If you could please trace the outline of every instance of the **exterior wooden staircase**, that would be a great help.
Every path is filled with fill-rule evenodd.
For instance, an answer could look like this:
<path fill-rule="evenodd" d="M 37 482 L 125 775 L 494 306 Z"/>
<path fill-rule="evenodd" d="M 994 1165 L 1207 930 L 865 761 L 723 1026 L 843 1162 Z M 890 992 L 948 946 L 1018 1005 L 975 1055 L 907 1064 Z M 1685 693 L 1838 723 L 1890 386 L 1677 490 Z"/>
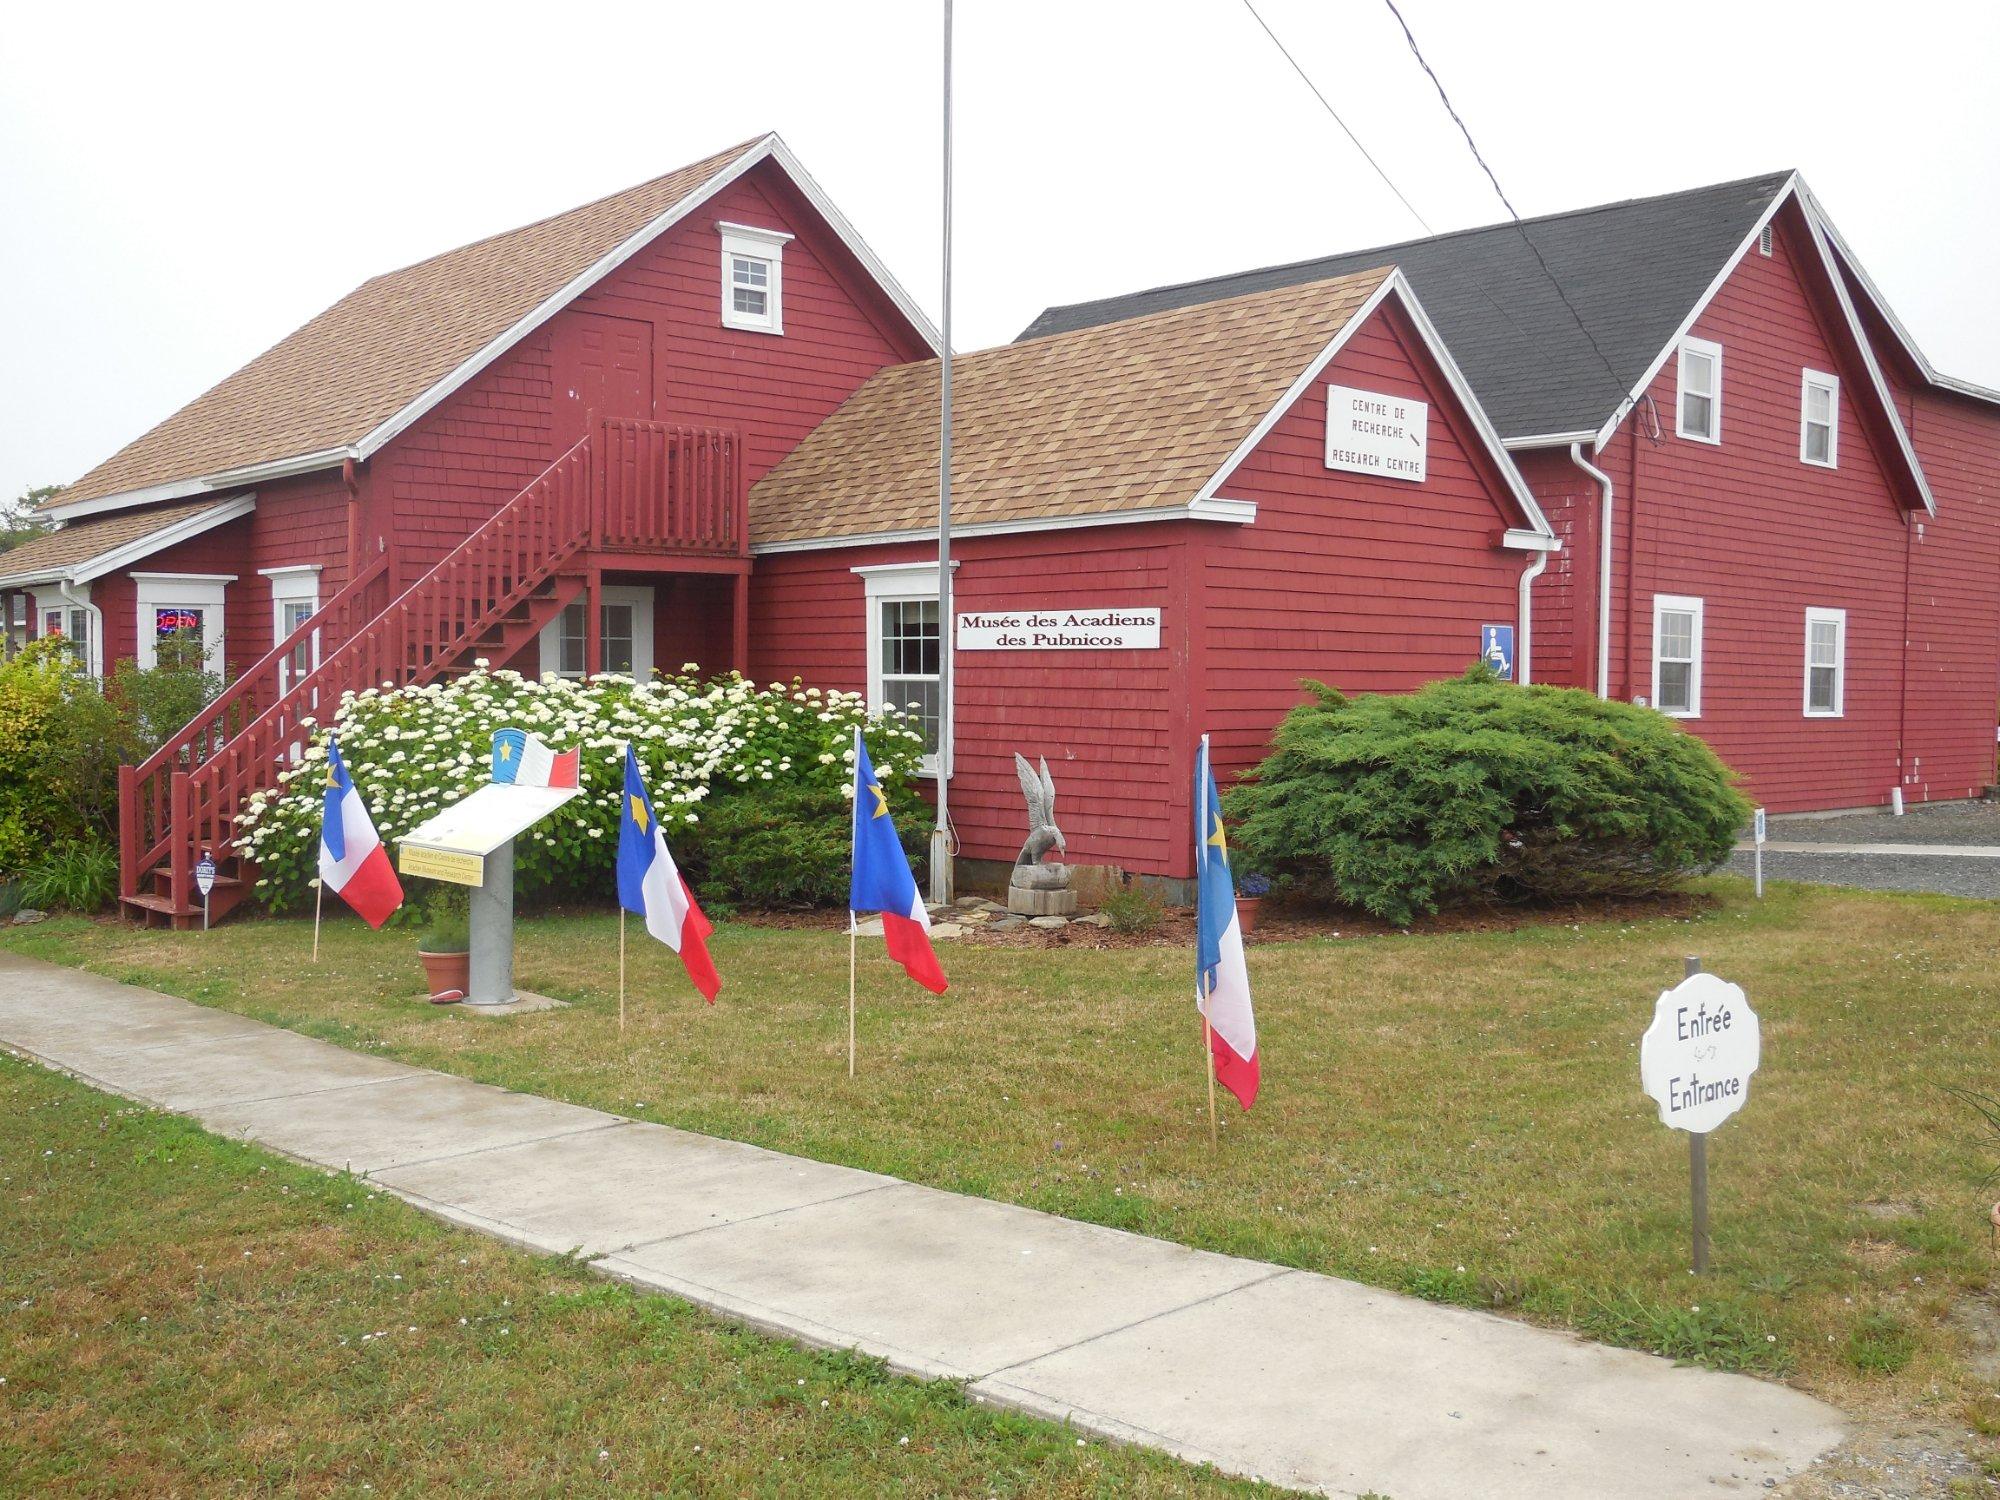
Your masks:
<path fill-rule="evenodd" d="M 418 685 L 465 672 L 480 657 L 499 665 L 512 658 L 587 587 L 591 574 L 629 553 L 747 558 L 745 501 L 736 434 L 634 421 L 592 420 L 584 437 L 421 577 L 398 593 L 391 590 L 391 558 L 379 554 L 326 603 L 140 765 L 120 768 L 121 900 L 127 915 L 148 925 L 199 928 L 205 919 L 194 868 L 205 851 L 217 866 L 207 917 L 220 920 L 247 897 L 256 872 L 233 844 L 238 811 L 253 793 L 274 788 L 314 735 L 332 721 L 344 692 Z M 304 647 L 319 659 L 309 671 L 290 677 L 284 667 Z"/>

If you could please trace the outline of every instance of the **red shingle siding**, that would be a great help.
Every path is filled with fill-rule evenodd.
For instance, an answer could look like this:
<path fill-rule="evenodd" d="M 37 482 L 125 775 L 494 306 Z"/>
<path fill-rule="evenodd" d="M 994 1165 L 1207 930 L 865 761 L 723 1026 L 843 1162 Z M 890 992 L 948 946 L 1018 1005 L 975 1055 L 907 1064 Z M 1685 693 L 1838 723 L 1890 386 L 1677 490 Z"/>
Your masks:
<path fill-rule="evenodd" d="M 1934 519 L 1918 518 L 1919 536 L 1911 551 L 1908 705 L 1909 762 L 1905 769 L 1905 796 L 1912 801 L 1976 796 L 1995 781 L 1996 694 L 2000 694 L 2000 410 L 1960 397 L 1928 390 L 1902 400 L 1913 439 L 1934 492 L 1939 512 Z"/>
<path fill-rule="evenodd" d="M 1301 678 L 1321 679 L 1345 692 L 1407 691 L 1428 681 L 1461 673 L 1478 657 L 1482 624 L 1516 624 L 1519 578 L 1533 555 L 1498 546 L 1502 531 L 1527 525 L 1446 384 L 1399 313 L 1386 308 L 1372 316 L 1221 487 L 1220 494 L 1258 503 L 1257 520 L 1250 527 L 1205 527 L 1195 543 L 1202 596 L 1200 697 L 1195 732 L 1209 731 L 1219 778 L 1257 762 L 1284 711 L 1302 699 Z M 1423 484 L 1329 470 L 1325 463 L 1326 387 L 1330 382 L 1429 402 L 1427 477 Z"/>
<path fill-rule="evenodd" d="M 1655 594 L 1692 595 L 1705 600 L 1701 717 L 1685 721 L 1745 778 L 1746 791 L 1778 812 L 1884 803 L 1897 777 L 1907 516 L 1857 411 L 1867 394 L 1864 372 L 1836 336 L 1832 306 L 1801 281 L 1791 223 L 1784 222 L 1771 257 L 1746 255 L 1691 332 L 1724 348 L 1720 446 L 1675 437 L 1677 360 L 1671 356 L 1648 392 L 1657 409 L 1660 437 L 1649 437 L 1651 412 L 1642 404 L 1600 461 L 1619 489 L 1614 534 L 1613 693 L 1627 699 L 1652 693 L 1652 612 Z M 1847 611 L 1845 713 L 1838 719 L 1808 718 L 1803 713 L 1805 611 L 1812 606 Z M 1800 461 L 1801 379 L 1806 367 L 1841 376 L 1837 470 Z"/>
<path fill-rule="evenodd" d="M 1141 524 L 962 539 L 954 544 L 956 611 L 1027 610 L 1109 606 L 1162 608 L 1162 648 L 1153 651 L 965 652 L 957 656 L 957 748 L 950 806 L 965 858 L 1012 860 L 1025 836 L 1025 810 L 1012 756 L 1046 757 L 1058 788 L 1059 815 L 1073 863 L 1113 865 L 1142 873 L 1185 873 L 1186 782 L 1191 774 L 1183 751 L 1186 618 L 1174 605 L 1185 526 Z M 756 677 L 854 691 L 866 688 L 866 585 L 853 566 L 924 560 L 926 548 L 904 546 L 773 555 L 760 558 L 752 578 L 752 641 Z"/>
<path fill-rule="evenodd" d="M 1532 586 L 1533 647 L 1531 665 L 1533 681 L 1547 685 L 1595 688 L 1594 666 L 1598 532 L 1601 500 L 1600 488 L 1576 467 L 1567 449 L 1517 452 L 1516 464 L 1562 545 Z"/>

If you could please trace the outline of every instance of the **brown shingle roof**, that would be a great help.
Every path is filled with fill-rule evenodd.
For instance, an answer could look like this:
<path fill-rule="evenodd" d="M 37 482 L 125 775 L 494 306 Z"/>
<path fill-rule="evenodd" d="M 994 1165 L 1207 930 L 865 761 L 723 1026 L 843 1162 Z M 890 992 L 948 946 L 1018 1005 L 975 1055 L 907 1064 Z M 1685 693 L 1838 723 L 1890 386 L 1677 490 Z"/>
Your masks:
<path fill-rule="evenodd" d="M 953 519 L 963 525 L 1089 516 L 1186 505 L 1391 273 L 1378 269 L 961 355 L 954 362 Z M 912 530 L 936 525 L 939 364 L 932 360 L 883 369 L 751 490 L 749 528 L 752 545 Z"/>
<path fill-rule="evenodd" d="M 758 143 L 752 140 L 606 198 L 372 279 L 89 472 L 51 503 L 62 505 L 330 449 L 359 441 L 616 247 Z"/>
<path fill-rule="evenodd" d="M 15 578 L 54 570 L 67 572 L 70 568 L 236 501 L 236 496 L 219 496 L 130 510 L 68 524 L 0 554 L 0 578 Z"/>

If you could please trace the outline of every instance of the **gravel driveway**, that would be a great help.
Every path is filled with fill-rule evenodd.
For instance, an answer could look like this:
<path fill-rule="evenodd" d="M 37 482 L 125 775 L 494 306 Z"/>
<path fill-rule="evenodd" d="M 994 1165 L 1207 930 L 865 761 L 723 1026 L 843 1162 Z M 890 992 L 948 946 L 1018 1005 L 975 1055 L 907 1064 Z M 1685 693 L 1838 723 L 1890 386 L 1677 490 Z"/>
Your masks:
<path fill-rule="evenodd" d="M 2000 848 L 2000 802 L 1978 801 L 1916 806 L 1899 818 L 1885 811 L 1826 818 L 1798 817 L 1771 818 L 1768 830 L 1770 845 L 1829 845 L 1825 853 L 1781 851 L 1767 846 L 1763 861 L 1766 878 L 1993 899 L 2000 899 L 2000 857 L 1966 853 L 1867 852 L 1867 845 L 1929 845 L 1959 849 L 1975 846 Z M 1748 877 L 1752 872 L 1752 856 L 1744 847 L 1729 860 L 1728 870 Z"/>

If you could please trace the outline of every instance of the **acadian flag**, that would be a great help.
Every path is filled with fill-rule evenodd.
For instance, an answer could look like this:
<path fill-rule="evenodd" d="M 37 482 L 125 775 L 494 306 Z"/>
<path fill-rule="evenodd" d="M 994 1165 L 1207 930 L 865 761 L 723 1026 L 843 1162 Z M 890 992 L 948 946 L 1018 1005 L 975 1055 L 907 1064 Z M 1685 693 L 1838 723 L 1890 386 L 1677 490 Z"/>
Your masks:
<path fill-rule="evenodd" d="M 496 731 L 493 738 L 492 779 L 495 783 L 537 787 L 569 788 L 579 786 L 580 750 L 576 748 L 557 754 L 538 737 L 520 729 L 509 727 Z"/>
<path fill-rule="evenodd" d="M 393 866 L 345 766 L 333 733 L 327 738 L 327 766 L 318 869 L 323 886 L 341 896 L 371 927 L 378 928 L 403 902 L 403 892 Z"/>
<path fill-rule="evenodd" d="M 1252 1106 L 1260 1083 L 1251 995 L 1218 792 L 1210 764 L 1208 741 L 1204 735 L 1198 755 L 1194 791 L 1198 915 L 1197 1006 L 1205 1017 L 1216 1080 L 1234 1095 L 1246 1111 Z"/>
<path fill-rule="evenodd" d="M 929 938 L 929 917 L 893 824 L 886 800 L 858 729 L 855 736 L 856 774 L 853 803 L 853 856 L 850 895 L 850 914 L 881 913 L 887 952 L 913 980 L 938 995 L 949 987 Z"/>
<path fill-rule="evenodd" d="M 711 1005 L 722 985 L 704 943 L 714 927 L 701 911 L 672 858 L 643 783 L 634 751 L 627 745 L 617 867 L 620 906 L 642 918 L 647 931 L 679 955 L 697 989 Z"/>

